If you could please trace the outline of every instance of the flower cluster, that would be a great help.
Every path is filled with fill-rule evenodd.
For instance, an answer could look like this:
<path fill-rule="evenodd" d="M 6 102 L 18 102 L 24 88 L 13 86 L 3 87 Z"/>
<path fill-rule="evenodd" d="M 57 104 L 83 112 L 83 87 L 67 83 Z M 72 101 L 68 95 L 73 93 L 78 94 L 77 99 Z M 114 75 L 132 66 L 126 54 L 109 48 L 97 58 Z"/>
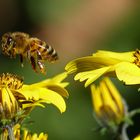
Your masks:
<path fill-rule="evenodd" d="M 26 140 L 47 140 L 48 139 L 48 135 L 42 132 L 38 135 L 37 133 L 33 133 L 33 134 L 26 129 L 22 130 L 20 124 L 16 124 L 13 128 L 13 135 L 15 140 L 21 140 L 19 139 Z M 3 134 L 1 138 L 3 140 L 7 140 L 9 136 L 9 134 L 6 128 L 3 132 Z"/>
<path fill-rule="evenodd" d="M 85 87 L 89 86 L 90 84 L 92 97 L 93 109 L 94 115 L 101 128 L 102 132 L 105 130 L 111 133 L 112 134 L 113 132 L 113 137 L 114 139 L 125 140 L 129 140 L 129 139 L 126 128 L 133 124 L 132 117 L 138 113 L 140 113 L 140 109 L 135 109 L 131 111 L 128 111 L 127 103 L 126 102 L 121 95 L 115 86 L 108 77 L 114 77 L 121 81 L 126 85 L 139 85 L 140 83 L 140 50 L 137 49 L 136 51 L 119 53 L 115 52 L 107 51 L 103 51 L 101 50 L 93 54 L 94 55 L 75 59 L 68 63 L 65 68 L 65 69 L 69 75 L 70 74 L 76 73 L 75 77 L 74 78 L 75 80 L 79 80 L 81 82 L 86 81 L 85 83 Z M 95 81 L 101 77 L 101 76 L 105 77 L 100 81 L 98 86 L 92 83 Z M 136 140 L 140 139 L 140 135 L 134 139 L 135 140 Z"/>
<path fill-rule="evenodd" d="M 60 111 L 61 113 L 65 112 L 66 108 L 66 104 L 64 98 L 68 98 L 69 94 L 65 88 L 68 84 L 68 82 L 62 82 L 67 76 L 68 75 L 64 72 L 52 78 L 36 83 L 28 85 L 23 83 L 23 78 L 20 77 L 16 75 L 8 73 L 4 74 L 4 73 L 0 75 L 0 122 L 1 132 L 0 136 L 2 140 L 7 140 L 11 138 L 15 138 L 16 140 L 20 140 L 21 136 L 19 132 L 19 136 L 18 134 L 19 128 L 18 130 L 16 129 L 13 131 L 14 126 L 17 124 L 22 124 L 23 120 L 28 116 L 33 109 L 37 106 L 45 107 L 44 103 L 51 104 L 55 105 Z M 38 137 L 36 133 L 32 135 L 26 130 L 27 131 L 24 130 L 23 140 L 31 140 L 29 139 L 35 140 L 46 140 L 47 138 L 47 134 L 45 134 L 41 133 Z M 16 135 L 14 134 L 16 131 Z"/>

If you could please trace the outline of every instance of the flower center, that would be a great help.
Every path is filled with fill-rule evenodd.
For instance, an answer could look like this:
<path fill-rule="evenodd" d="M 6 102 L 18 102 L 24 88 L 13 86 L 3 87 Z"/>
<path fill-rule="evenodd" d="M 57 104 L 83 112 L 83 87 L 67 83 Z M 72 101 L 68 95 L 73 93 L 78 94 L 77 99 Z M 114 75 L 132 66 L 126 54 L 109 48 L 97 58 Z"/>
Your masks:
<path fill-rule="evenodd" d="M 140 66 L 140 50 L 138 49 L 136 49 L 136 50 L 133 55 L 134 55 L 135 59 L 134 62 L 139 68 Z"/>
<path fill-rule="evenodd" d="M 4 73 L 0 75 L 0 87 L 7 86 L 8 86 L 8 88 L 16 90 L 21 88 L 23 84 L 23 79 L 22 78 L 17 76 L 18 75 L 14 75 L 9 73 L 5 74 Z"/>

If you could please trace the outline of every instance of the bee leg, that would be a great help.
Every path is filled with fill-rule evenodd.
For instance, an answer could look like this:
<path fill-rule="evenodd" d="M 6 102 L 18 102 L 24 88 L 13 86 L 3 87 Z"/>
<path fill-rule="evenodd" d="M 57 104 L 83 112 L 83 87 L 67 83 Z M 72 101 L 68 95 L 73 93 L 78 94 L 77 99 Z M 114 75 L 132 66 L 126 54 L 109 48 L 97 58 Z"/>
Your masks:
<path fill-rule="evenodd" d="M 37 63 L 39 68 L 41 72 L 41 73 L 46 74 L 45 66 L 44 65 L 42 61 L 41 63 L 42 59 L 41 54 L 38 50 L 37 53 Z"/>
<path fill-rule="evenodd" d="M 43 63 L 42 62 L 38 60 L 37 63 L 41 72 L 41 73 L 46 74 L 46 71 L 44 67 L 45 67 Z"/>
<path fill-rule="evenodd" d="M 28 50 L 27 53 L 27 57 L 30 61 L 31 53 L 30 55 L 30 50 Z"/>
<path fill-rule="evenodd" d="M 36 62 L 34 57 L 32 56 L 31 55 L 30 60 L 31 64 L 34 71 L 37 72 L 36 66 Z"/>
<path fill-rule="evenodd" d="M 21 65 L 22 68 L 24 66 L 23 61 L 23 55 L 21 54 L 19 54 Z"/>
<path fill-rule="evenodd" d="M 29 60 L 32 66 L 33 70 L 37 73 L 36 64 L 35 58 L 31 55 L 30 50 L 28 50 L 27 53 L 27 57 Z"/>

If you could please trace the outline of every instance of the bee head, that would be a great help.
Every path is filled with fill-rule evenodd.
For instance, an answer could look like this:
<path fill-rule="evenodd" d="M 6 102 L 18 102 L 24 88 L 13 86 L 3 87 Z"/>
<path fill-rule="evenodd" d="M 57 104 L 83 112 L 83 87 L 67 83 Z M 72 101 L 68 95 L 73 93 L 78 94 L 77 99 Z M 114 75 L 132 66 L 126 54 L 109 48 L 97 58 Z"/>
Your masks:
<path fill-rule="evenodd" d="M 12 35 L 12 33 L 5 33 L 2 37 L 1 43 L 2 49 L 2 53 L 8 56 L 13 57 L 15 56 L 14 49 L 15 51 L 14 47 L 15 49 L 15 43 L 16 43 L 13 38 Z"/>

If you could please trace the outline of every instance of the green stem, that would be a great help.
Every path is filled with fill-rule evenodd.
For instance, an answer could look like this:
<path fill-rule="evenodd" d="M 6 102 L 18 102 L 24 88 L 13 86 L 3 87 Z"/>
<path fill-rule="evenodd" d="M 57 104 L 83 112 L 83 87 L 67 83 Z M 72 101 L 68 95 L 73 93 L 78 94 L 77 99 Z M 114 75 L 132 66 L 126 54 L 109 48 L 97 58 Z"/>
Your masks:
<path fill-rule="evenodd" d="M 118 139 L 119 140 L 129 140 L 129 138 L 127 134 L 127 129 L 130 124 L 126 123 L 122 126 L 122 130 L 120 135 Z M 128 113 L 130 114 L 128 114 L 129 118 L 135 117 L 134 116 L 139 113 L 140 113 L 140 108 L 136 109 L 135 109 Z"/>
<path fill-rule="evenodd" d="M 130 118 L 134 117 L 136 114 L 140 113 L 140 108 L 136 109 L 135 109 L 130 112 L 129 113 Z"/>
<path fill-rule="evenodd" d="M 6 127 L 8 131 L 9 136 L 9 140 L 15 140 L 15 139 L 12 127 L 8 125 Z"/>
<path fill-rule="evenodd" d="M 121 135 L 119 136 L 119 140 L 129 140 L 129 138 L 127 134 L 127 128 L 129 125 L 128 124 L 124 124 L 122 127 Z"/>

